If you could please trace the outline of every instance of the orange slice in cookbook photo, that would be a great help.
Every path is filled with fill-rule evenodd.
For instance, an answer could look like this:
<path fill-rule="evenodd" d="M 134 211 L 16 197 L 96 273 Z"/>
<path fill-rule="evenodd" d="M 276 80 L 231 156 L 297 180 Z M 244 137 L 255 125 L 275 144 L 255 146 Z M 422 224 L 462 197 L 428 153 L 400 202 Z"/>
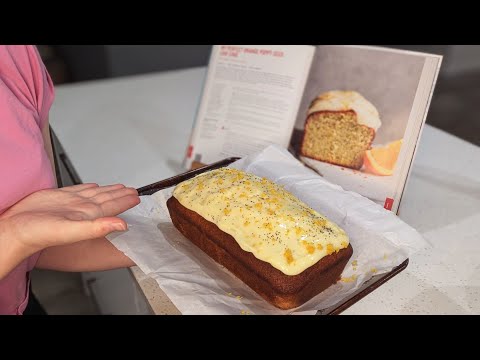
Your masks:
<path fill-rule="evenodd" d="M 378 146 L 366 151 L 364 159 L 364 171 L 375 175 L 384 176 L 392 176 L 401 148 L 404 139 L 401 139 L 390 143 L 384 146 Z"/>

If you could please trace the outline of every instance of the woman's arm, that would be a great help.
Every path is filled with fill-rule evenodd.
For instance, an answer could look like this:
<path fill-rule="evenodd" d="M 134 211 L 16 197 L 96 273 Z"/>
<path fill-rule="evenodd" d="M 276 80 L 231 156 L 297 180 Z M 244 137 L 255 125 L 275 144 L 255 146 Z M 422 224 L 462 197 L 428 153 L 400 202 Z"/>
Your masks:
<path fill-rule="evenodd" d="M 46 250 L 46 254 L 41 263 L 45 267 L 65 266 L 65 258 L 70 259 L 72 264 L 78 268 L 84 266 L 80 260 L 88 258 L 85 253 L 95 262 L 86 261 L 96 269 L 102 269 L 130 265 L 122 254 L 111 247 L 107 246 L 105 236 L 114 231 L 125 231 L 127 227 L 126 221 L 116 216 L 141 203 L 137 191 L 120 184 L 108 186 L 99 186 L 95 184 L 84 184 L 58 189 L 48 189 L 37 191 L 23 198 L 0 215 L 0 281 L 25 259 L 34 254 Z M 78 242 L 87 242 L 98 239 L 94 245 L 72 245 Z M 63 251 L 47 251 L 52 247 L 63 247 Z M 95 255 L 95 249 L 100 252 Z"/>
<path fill-rule="evenodd" d="M 57 189 L 51 189 L 34 192 L 18 202 L 0 215 L 0 280 L 24 259 L 31 255 L 54 246 L 62 246 L 104 237 L 114 231 L 125 231 L 127 227 L 126 221 L 116 216 L 139 204 L 140 200 L 136 190 L 132 188 L 126 188 L 122 184 L 101 187 L 96 184 L 84 184 Z"/>
<path fill-rule="evenodd" d="M 43 250 L 37 262 L 36 267 L 43 269 L 62 271 L 82 272 L 87 271 L 96 271 L 109 270 L 119 268 L 130 267 L 136 265 L 128 257 L 118 250 L 105 238 L 96 238 L 98 239 L 89 240 L 77 243 L 52 247 Z M 48 117 L 46 123 L 42 131 L 45 149 L 49 157 L 52 167 L 52 169 L 55 173 L 55 160 L 53 154 Z"/>
<path fill-rule="evenodd" d="M 35 253 L 34 249 L 29 249 L 25 247 L 22 247 L 20 243 L 15 241 L 10 241 L 13 235 L 11 229 L 7 220 L 2 220 L 0 217 L 0 280 L 8 274 L 20 263 L 25 259 Z"/>
<path fill-rule="evenodd" d="M 73 272 L 98 271 L 110 270 L 120 268 L 130 267 L 136 264 L 120 251 L 115 248 L 106 238 L 99 238 L 68 245 L 51 247 L 43 250 L 37 262 L 36 267 L 42 269 Z"/>

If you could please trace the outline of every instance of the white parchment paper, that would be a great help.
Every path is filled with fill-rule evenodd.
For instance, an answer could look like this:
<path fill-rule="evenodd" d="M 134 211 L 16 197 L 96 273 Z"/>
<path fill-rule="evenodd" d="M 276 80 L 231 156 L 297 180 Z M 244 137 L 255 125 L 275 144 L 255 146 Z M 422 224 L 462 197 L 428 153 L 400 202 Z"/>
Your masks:
<path fill-rule="evenodd" d="M 151 196 L 142 197 L 141 205 L 120 215 L 129 225 L 128 232 L 111 234 L 108 239 L 135 262 L 143 272 L 154 279 L 175 305 L 184 314 L 272 314 L 311 313 L 334 305 L 358 289 L 375 274 L 385 273 L 400 264 L 414 252 L 430 246 L 418 232 L 403 222 L 394 214 L 366 198 L 331 183 L 304 166 L 287 151 L 277 146 L 270 146 L 261 152 L 240 160 L 231 166 L 269 179 L 284 186 L 287 190 L 343 228 L 349 236 L 354 252 L 342 275 L 342 280 L 297 309 L 286 311 L 280 310 L 267 303 L 252 290 L 183 237 L 172 225 L 165 202 L 172 194 L 173 188 L 161 191 Z"/>

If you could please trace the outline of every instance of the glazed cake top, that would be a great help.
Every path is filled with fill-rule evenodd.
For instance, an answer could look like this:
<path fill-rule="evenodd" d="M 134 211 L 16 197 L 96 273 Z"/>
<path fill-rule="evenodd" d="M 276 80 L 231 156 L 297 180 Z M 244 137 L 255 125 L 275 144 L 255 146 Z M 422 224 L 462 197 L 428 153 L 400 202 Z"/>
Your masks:
<path fill-rule="evenodd" d="M 269 180 L 235 169 L 223 168 L 205 173 L 177 185 L 173 195 L 183 206 L 197 213 L 207 220 L 215 224 L 223 231 L 233 237 L 244 251 L 251 252 L 256 258 L 269 263 L 274 267 L 287 275 L 297 275 L 316 263 L 324 257 L 347 247 L 349 243 L 348 237 L 342 229 L 314 210 L 280 186 Z"/>

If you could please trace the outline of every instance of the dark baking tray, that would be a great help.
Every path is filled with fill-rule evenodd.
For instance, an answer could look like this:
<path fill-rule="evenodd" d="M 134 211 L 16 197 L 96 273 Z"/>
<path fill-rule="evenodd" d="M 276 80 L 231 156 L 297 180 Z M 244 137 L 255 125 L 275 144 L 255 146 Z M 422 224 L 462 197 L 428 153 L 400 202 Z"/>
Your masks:
<path fill-rule="evenodd" d="M 334 305 L 328 308 L 318 311 L 316 315 L 338 315 L 392 278 L 405 269 L 408 265 L 409 260 L 407 258 L 404 262 L 387 273 L 373 276 L 373 277 L 363 284 L 363 286 L 353 294 Z M 207 171 L 227 166 L 240 158 L 228 158 L 210 165 L 186 172 L 175 176 L 137 189 L 140 196 L 151 195 L 158 191 L 174 186 L 197 175 Z"/>

